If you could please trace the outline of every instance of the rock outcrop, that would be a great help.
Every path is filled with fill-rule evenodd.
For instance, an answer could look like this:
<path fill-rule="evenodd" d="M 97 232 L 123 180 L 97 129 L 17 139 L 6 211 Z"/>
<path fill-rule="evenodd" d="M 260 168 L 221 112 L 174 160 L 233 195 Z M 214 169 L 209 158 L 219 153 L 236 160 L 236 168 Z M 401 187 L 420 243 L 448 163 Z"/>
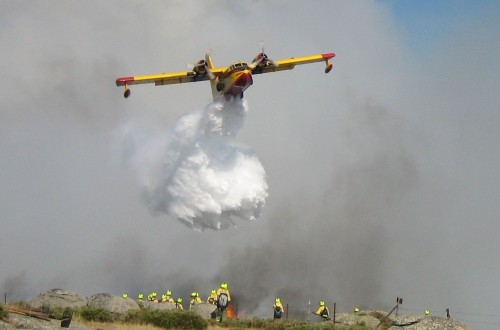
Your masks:
<path fill-rule="evenodd" d="M 128 312 L 132 310 L 139 310 L 140 308 L 137 302 L 130 298 L 125 298 L 116 296 L 106 293 L 100 293 L 91 296 L 87 301 L 87 305 L 92 307 L 99 308 L 103 309 L 117 315 L 124 315 Z"/>
<path fill-rule="evenodd" d="M 430 329 L 435 330 L 471 330 L 471 328 L 462 322 L 450 318 L 419 315 L 409 315 L 399 316 L 391 315 L 387 316 L 387 312 L 381 311 L 363 311 L 356 314 L 340 313 L 336 315 L 336 323 L 347 326 L 351 326 L 359 324 L 363 324 L 374 329 L 383 321 L 384 328 L 392 330 L 426 330 Z"/>
<path fill-rule="evenodd" d="M 443 317 L 431 316 L 411 315 L 407 315 L 394 318 L 392 322 L 392 326 L 388 329 L 394 330 L 398 329 L 413 330 L 425 330 L 429 329 L 436 330 L 447 330 L 451 329 L 456 330 L 469 330 L 473 329 L 460 321 L 455 320 L 451 318 Z"/>
<path fill-rule="evenodd" d="M 12 329 L 12 328 L 9 323 L 5 322 L 1 320 L 0 321 L 0 330 L 7 330 Z"/>
<path fill-rule="evenodd" d="M 151 301 L 143 301 L 138 303 L 144 308 L 150 309 L 167 310 L 176 309 L 176 308 L 175 304 L 166 302 L 160 303 L 155 302 Z"/>
<path fill-rule="evenodd" d="M 0 321 L 0 330 L 28 329 L 41 330 L 59 330 L 65 328 L 61 328 L 61 320 L 53 320 L 47 321 L 27 316 L 10 313 L 8 319 L 8 323 L 6 322 Z M 94 330 L 94 329 L 78 322 L 72 321 L 69 329 L 76 330 Z"/>
<path fill-rule="evenodd" d="M 45 309 L 50 308 L 50 309 L 58 307 L 63 308 L 78 308 L 83 307 L 87 305 L 87 299 L 78 294 L 66 290 L 60 289 L 53 289 L 41 294 L 30 302 L 31 307 L 35 309 Z"/>
<path fill-rule="evenodd" d="M 205 319 L 210 319 L 211 317 L 212 312 L 214 312 L 217 307 L 215 305 L 207 303 L 200 303 L 202 304 L 197 304 L 192 306 L 191 310 L 195 312 Z"/>
<path fill-rule="evenodd" d="M 339 323 L 337 324 L 348 326 L 353 326 L 359 324 L 364 324 L 370 327 L 370 328 L 374 328 L 380 323 L 379 319 L 373 316 L 362 313 L 363 314 L 356 314 L 340 313 L 336 315 L 336 324 Z"/>

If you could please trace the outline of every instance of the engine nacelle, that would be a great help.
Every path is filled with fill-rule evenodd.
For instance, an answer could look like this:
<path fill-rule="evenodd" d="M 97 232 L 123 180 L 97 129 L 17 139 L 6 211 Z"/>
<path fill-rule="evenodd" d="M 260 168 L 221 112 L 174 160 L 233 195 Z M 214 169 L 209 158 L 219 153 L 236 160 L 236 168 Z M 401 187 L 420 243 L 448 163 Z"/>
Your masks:
<path fill-rule="evenodd" d="M 261 66 L 262 67 L 266 66 L 268 61 L 268 55 L 262 52 L 258 54 L 257 54 L 251 63 L 257 66 Z"/>
<path fill-rule="evenodd" d="M 207 65 L 206 61 L 202 59 L 203 60 L 199 60 L 194 66 L 192 70 L 198 75 L 202 74 L 206 74 L 207 72 Z"/>

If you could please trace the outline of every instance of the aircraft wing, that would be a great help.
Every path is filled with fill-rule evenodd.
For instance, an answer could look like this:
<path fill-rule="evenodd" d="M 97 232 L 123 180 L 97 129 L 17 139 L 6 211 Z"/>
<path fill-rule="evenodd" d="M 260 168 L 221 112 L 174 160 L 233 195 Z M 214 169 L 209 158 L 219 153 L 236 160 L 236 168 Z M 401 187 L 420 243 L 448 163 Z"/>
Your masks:
<path fill-rule="evenodd" d="M 208 74 L 201 75 L 197 75 L 194 71 L 183 71 L 185 72 L 166 73 L 146 75 L 137 76 L 129 77 L 121 77 L 116 80 L 116 86 L 122 86 L 153 83 L 158 86 L 158 85 L 162 85 L 177 84 L 194 82 L 210 80 Z M 226 68 L 215 68 L 210 70 L 215 77 L 219 77 Z"/>
<path fill-rule="evenodd" d="M 335 53 L 326 53 L 324 54 L 320 54 L 302 57 L 291 58 L 287 59 L 283 59 L 275 61 L 275 65 L 268 65 L 262 68 L 261 72 L 254 72 L 257 73 L 264 73 L 280 71 L 285 70 L 291 70 L 297 65 L 326 61 L 328 66 L 329 60 L 335 56 Z"/>

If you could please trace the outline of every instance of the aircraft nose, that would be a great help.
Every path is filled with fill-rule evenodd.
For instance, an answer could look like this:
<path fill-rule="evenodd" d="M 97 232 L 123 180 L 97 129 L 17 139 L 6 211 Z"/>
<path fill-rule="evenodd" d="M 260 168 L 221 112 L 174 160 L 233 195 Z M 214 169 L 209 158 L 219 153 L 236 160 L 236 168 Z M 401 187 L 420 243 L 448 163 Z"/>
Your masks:
<path fill-rule="evenodd" d="M 246 70 L 242 72 L 237 81 L 236 84 L 239 87 L 243 90 L 244 90 L 254 83 L 253 82 L 251 71 Z"/>

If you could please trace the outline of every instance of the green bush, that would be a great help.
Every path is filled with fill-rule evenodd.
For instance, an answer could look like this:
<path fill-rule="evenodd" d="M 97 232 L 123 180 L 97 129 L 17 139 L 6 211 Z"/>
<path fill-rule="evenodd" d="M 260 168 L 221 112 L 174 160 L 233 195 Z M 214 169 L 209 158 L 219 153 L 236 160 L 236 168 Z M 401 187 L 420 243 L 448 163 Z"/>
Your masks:
<path fill-rule="evenodd" d="M 136 323 L 149 324 L 166 329 L 191 329 L 202 330 L 208 328 L 208 322 L 199 315 L 191 311 L 171 310 L 153 310 L 146 309 L 142 310 L 129 312 L 125 317 L 125 321 L 131 323 Z"/>
<path fill-rule="evenodd" d="M 48 312 L 49 317 L 52 318 L 56 319 L 61 320 L 64 318 L 66 318 L 71 317 L 71 316 L 73 313 L 73 309 L 69 308 L 68 307 L 64 308 L 58 306 L 56 307 L 50 308 Z"/>
<path fill-rule="evenodd" d="M 142 323 L 142 314 L 145 309 L 142 309 L 142 306 L 140 310 L 132 310 L 128 311 L 124 318 L 124 321 L 127 323 L 134 323 L 138 324 Z"/>
<path fill-rule="evenodd" d="M 344 326 L 335 324 L 335 325 L 331 322 L 325 322 L 323 323 L 304 324 L 293 327 L 288 327 L 285 329 L 290 330 L 342 330 L 370 330 L 370 328 L 364 325 L 360 325 Z"/>
<path fill-rule="evenodd" d="M 89 306 L 86 306 L 81 308 L 78 312 L 79 315 L 85 320 L 89 321 L 108 322 L 113 322 L 115 319 L 114 315 L 110 312 L 101 308 L 97 308 Z"/>
<path fill-rule="evenodd" d="M 8 311 L 4 309 L 2 305 L 0 305 L 0 320 L 4 320 L 6 319 L 8 315 Z"/>
<path fill-rule="evenodd" d="M 268 321 L 266 320 L 254 317 L 255 318 L 245 319 L 238 319 L 234 318 L 230 319 L 223 319 L 223 322 L 219 322 L 216 320 L 211 320 L 211 325 L 215 326 L 219 326 L 227 328 L 258 328 L 263 329 L 267 323 Z"/>

